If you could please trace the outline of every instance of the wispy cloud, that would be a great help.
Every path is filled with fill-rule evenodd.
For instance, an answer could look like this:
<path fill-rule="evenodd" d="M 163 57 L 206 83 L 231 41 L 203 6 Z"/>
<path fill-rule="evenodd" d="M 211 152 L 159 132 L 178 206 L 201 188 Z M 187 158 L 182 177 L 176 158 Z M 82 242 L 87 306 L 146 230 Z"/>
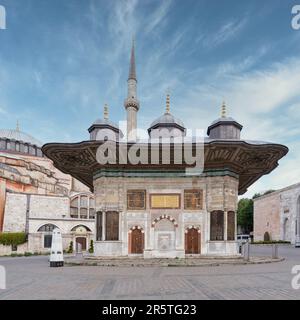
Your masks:
<path fill-rule="evenodd" d="M 170 9 L 172 4 L 172 0 L 163 0 L 165 1 L 161 1 L 161 5 L 151 14 L 149 15 L 148 20 L 149 21 L 147 25 L 146 24 L 145 32 L 148 33 L 154 31 L 157 27 L 158 29 L 163 20 L 165 20 L 168 13 Z"/>
<path fill-rule="evenodd" d="M 246 24 L 248 19 L 244 18 L 240 20 L 231 21 L 227 22 L 218 29 L 213 32 L 215 33 L 209 33 L 208 35 L 204 36 L 200 36 L 200 38 L 198 38 L 198 41 L 202 41 L 204 47 L 212 49 L 233 38 L 238 35 L 238 34 Z"/>

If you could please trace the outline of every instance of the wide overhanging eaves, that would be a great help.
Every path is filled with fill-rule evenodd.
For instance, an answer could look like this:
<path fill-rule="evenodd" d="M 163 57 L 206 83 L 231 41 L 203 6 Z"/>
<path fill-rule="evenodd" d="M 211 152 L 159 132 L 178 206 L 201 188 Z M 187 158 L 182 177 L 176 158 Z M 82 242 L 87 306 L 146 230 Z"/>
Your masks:
<path fill-rule="evenodd" d="M 204 142 L 204 172 L 211 172 L 221 170 L 234 173 L 239 177 L 239 194 L 245 193 L 249 187 L 262 176 L 271 172 L 278 166 L 278 161 L 287 154 L 288 150 L 286 146 L 280 144 L 266 143 L 251 143 L 240 140 L 213 140 Z M 182 171 L 186 168 L 194 166 L 185 163 L 179 164 L 172 163 L 172 156 L 178 145 L 171 144 L 170 152 L 171 156 L 171 164 L 165 164 L 161 163 L 157 164 L 120 164 L 118 160 L 119 152 L 119 146 L 124 147 L 125 144 L 121 142 L 116 142 L 116 154 L 117 164 L 102 165 L 97 162 L 96 155 L 98 147 L 102 145 L 105 141 L 84 141 L 79 143 L 50 143 L 43 146 L 42 150 L 46 156 L 52 160 L 57 168 L 63 172 L 72 176 L 86 185 L 93 191 L 93 180 L 94 174 L 100 170 L 107 169 L 112 169 L 117 170 L 121 173 L 130 170 L 149 172 L 154 169 L 163 172 L 167 170 Z M 148 148 L 149 162 L 151 158 L 151 146 L 143 143 L 142 148 Z M 188 147 L 194 151 L 198 145 L 191 143 Z M 133 145 L 129 142 L 126 146 L 129 148 Z M 160 146 L 156 145 L 157 149 Z"/>

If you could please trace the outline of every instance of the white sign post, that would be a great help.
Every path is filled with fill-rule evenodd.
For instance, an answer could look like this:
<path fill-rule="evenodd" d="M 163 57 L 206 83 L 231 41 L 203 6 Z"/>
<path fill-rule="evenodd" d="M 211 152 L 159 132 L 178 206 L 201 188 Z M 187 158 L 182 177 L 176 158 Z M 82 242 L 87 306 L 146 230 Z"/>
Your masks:
<path fill-rule="evenodd" d="M 62 236 L 60 230 L 57 228 L 56 227 L 53 231 L 52 236 L 52 241 L 50 259 L 50 267 L 62 267 L 64 264 L 63 251 L 62 240 Z"/>

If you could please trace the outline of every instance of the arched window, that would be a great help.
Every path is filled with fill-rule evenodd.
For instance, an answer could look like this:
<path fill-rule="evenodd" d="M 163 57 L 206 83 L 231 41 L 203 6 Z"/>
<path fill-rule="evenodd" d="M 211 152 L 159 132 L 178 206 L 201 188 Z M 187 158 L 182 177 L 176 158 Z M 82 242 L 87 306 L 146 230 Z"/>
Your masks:
<path fill-rule="evenodd" d="M 210 240 L 213 241 L 223 241 L 224 239 L 224 212 L 219 210 L 217 211 L 212 211 L 210 217 Z"/>
<path fill-rule="evenodd" d="M 46 224 L 42 226 L 38 229 L 38 232 L 42 232 L 45 234 L 43 235 L 44 241 L 44 248 L 51 248 L 52 242 L 52 233 L 55 228 L 57 228 L 58 227 L 52 224 Z"/>
<path fill-rule="evenodd" d="M 56 228 L 58 227 L 52 224 L 46 224 L 42 226 L 38 229 L 38 232 L 51 232 Z"/>
<path fill-rule="evenodd" d="M 17 152 L 20 152 L 20 143 L 18 142 L 17 141 L 15 147 Z"/>
<path fill-rule="evenodd" d="M 29 153 L 29 148 L 28 144 L 25 144 L 24 147 L 24 153 Z"/>
<path fill-rule="evenodd" d="M 89 219 L 94 219 L 95 217 L 95 202 L 94 197 L 89 194 L 80 194 L 82 195 L 78 195 L 71 199 L 70 206 L 70 214 L 72 218 Z"/>
<path fill-rule="evenodd" d="M 70 230 L 73 232 L 78 231 L 78 229 L 82 228 L 83 229 L 87 232 L 91 232 L 91 229 L 84 225 L 77 225 Z"/>

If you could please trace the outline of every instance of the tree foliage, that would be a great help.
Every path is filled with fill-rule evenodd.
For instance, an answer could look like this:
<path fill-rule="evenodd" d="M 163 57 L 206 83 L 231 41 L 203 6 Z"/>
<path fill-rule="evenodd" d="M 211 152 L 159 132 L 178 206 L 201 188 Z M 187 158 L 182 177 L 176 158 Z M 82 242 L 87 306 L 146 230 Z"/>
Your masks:
<path fill-rule="evenodd" d="M 6 232 L 4 233 L 0 233 L 0 244 L 6 245 L 16 245 L 14 246 L 20 245 L 26 242 L 26 235 L 24 232 L 14 233 L 10 233 Z"/>
<path fill-rule="evenodd" d="M 253 229 L 253 199 L 244 198 L 240 199 L 238 203 L 237 220 L 238 225 L 243 229 L 243 232 L 248 233 L 252 231 Z"/>
<path fill-rule="evenodd" d="M 255 199 L 261 197 L 261 196 L 269 194 L 274 192 L 277 190 L 273 190 L 272 189 L 268 190 L 262 193 L 258 193 L 254 194 L 253 198 L 251 199 Z"/>

